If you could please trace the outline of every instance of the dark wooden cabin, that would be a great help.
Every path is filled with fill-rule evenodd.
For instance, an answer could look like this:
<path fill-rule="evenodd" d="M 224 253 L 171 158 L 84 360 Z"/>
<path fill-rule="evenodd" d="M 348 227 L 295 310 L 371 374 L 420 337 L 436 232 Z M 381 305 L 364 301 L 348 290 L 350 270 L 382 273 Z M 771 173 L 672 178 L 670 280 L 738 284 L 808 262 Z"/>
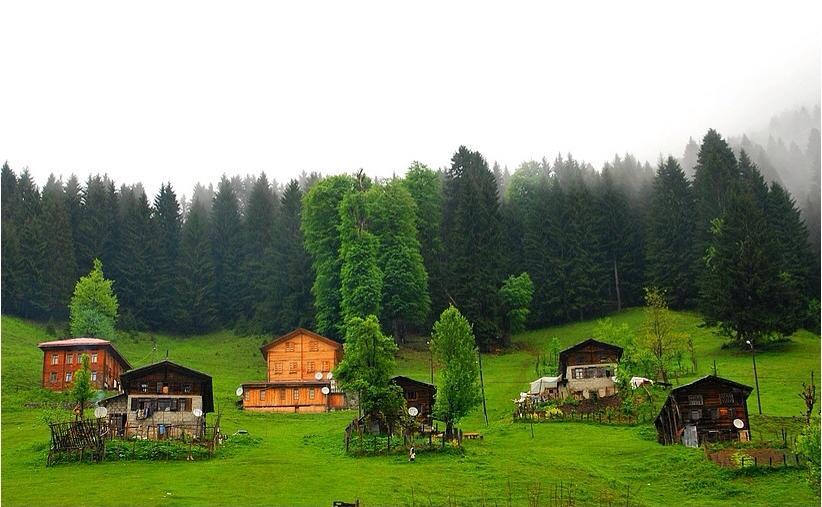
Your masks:
<path fill-rule="evenodd" d="M 704 442 L 712 442 L 726 440 L 750 440 L 750 430 L 748 418 L 747 399 L 752 391 L 751 387 L 723 378 L 709 375 L 673 389 L 654 422 L 658 433 L 658 441 L 663 444 L 681 443 L 694 448 Z"/>
<path fill-rule="evenodd" d="M 436 386 L 404 376 L 396 376 L 391 379 L 394 383 L 402 388 L 407 407 L 416 407 L 419 411 L 417 418 L 427 423 L 431 423 L 436 393 Z"/>

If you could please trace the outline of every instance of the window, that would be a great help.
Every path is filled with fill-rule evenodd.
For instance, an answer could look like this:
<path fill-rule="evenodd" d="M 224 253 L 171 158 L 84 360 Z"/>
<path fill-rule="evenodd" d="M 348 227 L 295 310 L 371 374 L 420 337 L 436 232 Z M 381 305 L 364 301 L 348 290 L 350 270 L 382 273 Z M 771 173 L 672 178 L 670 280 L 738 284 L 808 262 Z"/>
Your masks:
<path fill-rule="evenodd" d="M 697 421 L 701 419 L 702 415 L 702 410 L 691 410 L 690 413 L 690 420 L 695 421 Z"/>
<path fill-rule="evenodd" d="M 729 405 L 734 403 L 734 397 L 733 392 L 722 392 L 724 393 L 720 393 L 720 403 L 724 405 Z"/>
<path fill-rule="evenodd" d="M 286 351 L 288 352 L 292 352 L 296 349 L 295 348 L 294 342 L 290 341 L 289 341 L 287 342 L 286 343 Z"/>
<path fill-rule="evenodd" d="M 266 391 L 267 390 L 263 389 L 259 391 L 259 401 L 265 401 L 266 399 Z"/>
<path fill-rule="evenodd" d="M 323 361 L 322 364 L 322 371 L 326 372 L 329 371 L 330 371 L 330 362 L 328 361 Z"/>
<path fill-rule="evenodd" d="M 191 393 L 192 391 L 192 385 L 190 384 L 184 384 L 183 387 L 183 392 L 186 393 Z"/>
<path fill-rule="evenodd" d="M 72 372 L 66 372 L 65 376 L 65 380 L 66 382 L 70 382 L 72 379 Z"/>
<path fill-rule="evenodd" d="M 51 365 L 57 365 L 59 361 L 59 356 L 56 354 L 52 354 L 51 359 Z"/>
<path fill-rule="evenodd" d="M 699 406 L 703 405 L 703 399 L 702 395 L 698 394 L 696 395 L 688 395 L 688 404 L 690 405 Z"/>
<path fill-rule="evenodd" d="M 91 362 L 92 364 L 96 364 L 98 361 L 97 362 L 98 354 L 96 353 L 92 353 L 91 356 Z"/>
<path fill-rule="evenodd" d="M 68 354 L 66 357 L 66 364 L 73 364 L 74 355 L 72 354 Z"/>
<path fill-rule="evenodd" d="M 406 399 L 409 400 L 416 400 L 418 395 L 416 391 L 411 391 L 406 393 Z"/>
<path fill-rule="evenodd" d="M 289 362 L 289 373 L 296 373 L 297 371 L 297 362 L 291 361 L 293 362 Z"/>
<path fill-rule="evenodd" d="M 274 373 L 277 374 L 282 374 L 283 372 L 283 361 L 276 361 L 274 365 Z"/>
<path fill-rule="evenodd" d="M 310 386 L 308 395 L 309 399 L 313 400 L 315 397 L 315 388 Z"/>
<path fill-rule="evenodd" d="M 294 388 L 292 391 L 292 400 L 294 401 L 298 401 L 299 399 L 299 390 L 298 388 Z"/>
<path fill-rule="evenodd" d="M 309 350 L 313 352 L 315 352 L 319 350 L 319 348 L 317 340 L 311 340 L 309 343 Z"/>
<path fill-rule="evenodd" d="M 92 371 L 91 374 L 91 381 L 97 381 L 97 373 L 96 371 Z"/>
<path fill-rule="evenodd" d="M 309 373 L 313 373 L 316 371 L 315 362 L 313 361 L 308 361 L 307 364 L 307 372 Z"/>
<path fill-rule="evenodd" d="M 576 379 L 580 379 L 584 378 L 584 368 L 574 368 L 573 371 L 573 378 Z"/>
<path fill-rule="evenodd" d="M 50 375 L 49 380 L 50 378 L 50 382 L 55 383 L 57 382 L 57 373 L 55 372 L 51 372 Z"/>
<path fill-rule="evenodd" d="M 142 383 L 140 386 L 140 391 L 144 393 L 146 393 L 148 390 L 148 384 L 146 383 Z"/>
<path fill-rule="evenodd" d="M 286 398 L 286 390 L 285 388 L 281 388 L 280 391 L 280 401 L 285 402 Z"/>

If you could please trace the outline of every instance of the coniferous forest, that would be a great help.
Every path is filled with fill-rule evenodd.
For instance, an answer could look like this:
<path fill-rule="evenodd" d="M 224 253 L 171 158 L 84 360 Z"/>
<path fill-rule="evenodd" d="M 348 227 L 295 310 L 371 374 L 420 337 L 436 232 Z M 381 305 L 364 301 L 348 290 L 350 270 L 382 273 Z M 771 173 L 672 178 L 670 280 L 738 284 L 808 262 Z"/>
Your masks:
<path fill-rule="evenodd" d="M 415 161 L 403 176 L 379 181 L 361 172 L 326 177 L 308 173 L 281 185 L 265 176 L 223 178 L 215 188 L 198 184 L 189 200 L 168 184 L 149 197 L 140 185 L 119 185 L 104 175 L 60 180 L 52 176 L 40 189 L 26 169 L 2 167 L 2 312 L 33 319 L 65 322 L 74 284 L 98 258 L 120 301 L 118 328 L 192 334 L 233 327 L 240 333 L 282 333 L 300 325 L 341 340 L 345 318 L 376 314 L 384 331 L 401 341 L 409 334 L 427 334 L 434 319 L 451 303 L 471 321 L 479 344 L 486 349 L 506 346 L 506 312 L 500 289 L 507 278 L 528 273 L 534 292 L 526 325 L 534 327 L 596 317 L 625 307 L 641 305 L 644 286 L 663 289 L 672 308 L 697 310 L 730 341 L 774 339 L 802 327 L 819 329 L 819 294 L 818 166 L 815 175 L 817 201 L 800 209 L 794 196 L 779 181 L 759 146 L 730 143 L 712 129 L 698 142 L 689 143 L 683 159 L 660 159 L 655 168 L 626 154 L 598 169 L 569 155 L 523 163 L 513 172 L 490 163 L 479 153 L 460 146 L 448 167 L 433 169 Z M 809 161 L 819 144 L 817 129 L 807 148 Z"/>

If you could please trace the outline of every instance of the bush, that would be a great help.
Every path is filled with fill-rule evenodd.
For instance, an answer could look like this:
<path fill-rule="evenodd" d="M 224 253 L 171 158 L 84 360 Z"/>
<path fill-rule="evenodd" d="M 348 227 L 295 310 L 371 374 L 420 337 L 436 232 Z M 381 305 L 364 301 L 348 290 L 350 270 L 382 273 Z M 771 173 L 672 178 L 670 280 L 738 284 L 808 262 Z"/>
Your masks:
<path fill-rule="evenodd" d="M 808 474 L 807 478 L 811 487 L 818 497 L 820 494 L 820 455 L 822 452 L 820 444 L 820 424 L 819 420 L 812 420 L 810 424 L 805 427 L 797 439 L 796 446 L 796 452 L 804 459 L 808 469 Z"/>
<path fill-rule="evenodd" d="M 146 460 L 150 461 L 167 460 L 186 460 L 190 454 L 195 460 L 203 460 L 211 458 L 206 448 L 196 445 L 192 445 L 175 440 L 168 440 L 160 441 L 135 439 L 123 440 L 116 439 L 106 443 L 106 459 L 115 461 L 120 460 Z"/>

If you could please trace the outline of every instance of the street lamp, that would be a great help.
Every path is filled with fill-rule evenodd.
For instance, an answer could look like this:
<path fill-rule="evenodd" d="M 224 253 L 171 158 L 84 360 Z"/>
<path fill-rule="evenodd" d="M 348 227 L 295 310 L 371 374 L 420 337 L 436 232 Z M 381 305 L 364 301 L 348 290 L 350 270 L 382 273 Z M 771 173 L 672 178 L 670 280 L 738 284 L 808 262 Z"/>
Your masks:
<path fill-rule="evenodd" d="M 430 372 L 431 384 L 434 384 L 434 380 L 433 359 L 433 352 L 431 349 L 431 343 L 432 342 L 428 341 L 426 343 L 429 349 L 430 365 Z"/>
<path fill-rule="evenodd" d="M 755 356 L 755 350 L 754 345 L 751 340 L 746 340 L 746 344 L 750 346 L 752 352 L 753 372 L 754 370 L 755 381 L 757 396 L 758 409 L 759 415 L 762 415 L 760 391 L 758 380 L 757 370 Z"/>

